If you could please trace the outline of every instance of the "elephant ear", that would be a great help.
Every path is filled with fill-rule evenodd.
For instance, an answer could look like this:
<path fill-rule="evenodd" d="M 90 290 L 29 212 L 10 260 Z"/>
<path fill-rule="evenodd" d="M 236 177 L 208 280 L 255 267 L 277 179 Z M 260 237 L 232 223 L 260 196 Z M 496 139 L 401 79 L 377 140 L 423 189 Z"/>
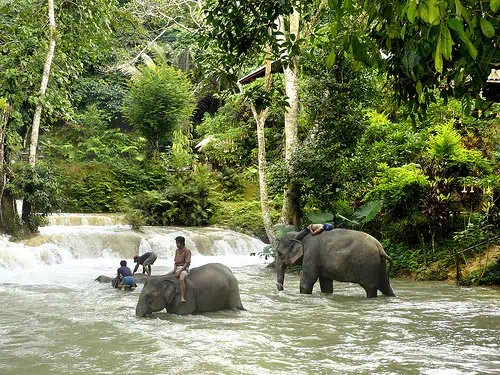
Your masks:
<path fill-rule="evenodd" d="M 175 298 L 176 294 L 180 293 L 180 288 L 179 283 L 175 277 L 175 275 L 173 278 L 169 277 L 168 278 L 164 278 L 163 280 L 166 284 L 164 295 L 167 305 L 171 303 Z M 174 288 L 175 292 L 174 291 L 173 295 L 168 295 L 170 294 L 166 292 L 169 291 L 169 286 Z"/>
<path fill-rule="evenodd" d="M 293 264 L 304 254 L 303 247 L 302 243 L 297 241 L 292 241 L 291 246 L 289 257 L 290 261 L 290 264 Z"/>

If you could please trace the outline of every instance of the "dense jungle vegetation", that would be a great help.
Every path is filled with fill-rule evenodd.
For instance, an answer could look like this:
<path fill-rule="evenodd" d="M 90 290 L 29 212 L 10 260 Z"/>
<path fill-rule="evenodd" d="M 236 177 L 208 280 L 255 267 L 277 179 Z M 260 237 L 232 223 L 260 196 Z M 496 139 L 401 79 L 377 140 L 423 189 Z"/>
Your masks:
<path fill-rule="evenodd" d="M 488 82 L 488 77 L 500 64 L 499 45 L 500 1 L 437 0 L 371 1 L 201 0 L 0 0 L 0 231 L 20 238 L 36 231 L 50 212 L 124 213 L 135 230 L 145 225 L 221 226 L 249 233 L 273 244 L 285 230 L 315 222 L 333 222 L 336 226 L 366 231 L 380 240 L 394 260 L 396 274 L 440 281 L 454 276 L 462 284 L 500 284 L 500 196 L 500 83 Z M 18 217 L 14 200 L 23 199 L 23 210 Z M 460 270 L 474 262 L 480 265 L 462 274 Z M 240 79 L 266 65 L 253 76 Z"/>

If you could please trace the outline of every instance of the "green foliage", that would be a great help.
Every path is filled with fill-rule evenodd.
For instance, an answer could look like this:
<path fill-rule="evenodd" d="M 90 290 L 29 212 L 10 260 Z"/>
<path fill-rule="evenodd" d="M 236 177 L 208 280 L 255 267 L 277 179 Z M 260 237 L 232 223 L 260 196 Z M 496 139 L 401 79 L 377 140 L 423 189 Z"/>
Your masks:
<path fill-rule="evenodd" d="M 27 164 L 21 165 L 17 165 L 16 172 L 16 177 L 12 183 L 11 189 L 16 197 L 21 198 L 31 206 L 30 216 L 24 219 L 30 232 L 37 232 L 39 226 L 45 224 L 44 216 L 51 212 L 53 212 L 58 208 L 60 195 L 59 185 L 52 168 L 48 165 L 42 162 L 38 162 L 34 168 Z"/>
<path fill-rule="evenodd" d="M 303 83 L 301 92 L 302 104 L 302 114 L 299 125 L 299 137 L 304 141 L 296 152 L 292 161 L 291 173 L 281 164 L 281 171 L 272 171 L 273 180 L 270 185 L 277 191 L 288 182 L 296 184 L 302 193 L 302 205 L 306 210 L 334 211 L 334 203 L 340 197 L 345 180 L 351 173 L 345 166 L 351 159 L 358 140 L 364 132 L 365 126 L 363 105 L 367 105 L 371 99 L 373 80 L 369 71 L 357 71 L 349 62 L 339 58 L 335 69 L 328 70 L 316 61 L 310 61 L 307 66 L 308 77 Z"/>
<path fill-rule="evenodd" d="M 220 202 L 218 209 L 214 212 L 214 216 L 210 220 L 210 224 L 220 226 L 231 228 L 231 229 L 254 235 L 262 239 L 266 239 L 267 235 L 264 227 L 260 202 L 257 199 L 252 201 L 248 201 Z M 273 221 L 276 221 L 279 217 L 279 211 L 271 209 L 271 216 Z"/>
<path fill-rule="evenodd" d="M 190 134 L 186 134 L 180 129 L 173 131 L 173 137 L 172 146 L 169 153 L 166 154 L 166 164 L 172 168 L 176 170 L 187 169 L 191 167 L 194 160 L 194 156 L 191 147 L 191 138 Z"/>
<path fill-rule="evenodd" d="M 310 223 L 332 223 L 334 219 L 334 214 L 330 212 L 313 212 L 315 213 L 310 213 L 306 214 L 307 219 L 309 224 Z"/>
<path fill-rule="evenodd" d="M 490 264 L 483 269 L 480 269 L 472 272 L 461 280 L 460 284 L 468 286 L 477 285 L 486 285 L 484 286 L 493 285 L 500 285 L 500 261 Z"/>
<path fill-rule="evenodd" d="M 290 1 L 273 0 L 269 1 L 263 0 L 234 2 L 226 0 L 209 0 L 205 5 L 206 21 L 208 25 L 203 36 L 205 49 L 214 51 L 211 57 L 215 62 L 212 68 L 218 71 L 222 77 L 233 81 L 237 81 L 236 68 L 246 63 L 247 59 L 260 54 L 264 45 L 269 44 L 276 57 L 282 55 L 285 46 L 279 44 L 276 37 L 279 33 L 276 27 L 271 27 L 279 15 L 284 15 L 292 13 L 292 5 Z"/>
<path fill-rule="evenodd" d="M 251 149 L 256 148 L 255 125 L 255 121 L 252 117 L 241 95 L 231 95 L 226 100 L 224 105 L 212 116 L 206 113 L 201 123 L 196 128 L 196 132 L 200 140 L 204 143 L 199 151 L 206 159 L 216 167 L 224 168 L 231 167 L 246 166 L 254 162 L 251 157 Z"/>
<path fill-rule="evenodd" d="M 143 226 L 146 224 L 146 220 L 144 216 L 142 211 L 137 209 L 129 209 L 126 214 L 125 217 L 125 221 L 130 225 L 133 230 L 137 231 L 141 231 Z"/>
<path fill-rule="evenodd" d="M 415 164 L 410 164 L 399 167 L 391 168 L 384 164 L 380 164 L 378 174 L 375 183 L 375 187 L 365 196 L 364 200 L 366 201 L 379 199 L 383 201 L 384 205 L 391 209 L 403 210 L 407 212 L 409 207 L 418 203 L 422 196 L 427 183 L 428 178 L 424 174 L 420 166 Z"/>
<path fill-rule="evenodd" d="M 39 99 L 39 91 L 44 61 L 47 53 L 48 32 L 47 23 L 47 2 L 38 0 L 19 0 L 0 3 L 0 44 L 2 48 L 0 59 L 0 96 L 6 97 L 13 107 L 13 115 L 17 122 L 11 126 L 20 126 L 22 121 L 28 122 L 32 119 L 34 106 L 42 99 L 44 108 L 42 124 L 51 122 L 56 118 L 62 119 L 70 117 L 71 105 L 68 97 L 71 83 L 88 67 L 101 59 L 106 60 L 106 50 L 109 46 L 112 30 L 110 26 L 117 13 L 117 5 L 116 1 L 99 0 L 63 3 L 55 2 L 57 31 L 56 49 L 46 96 Z"/>
<path fill-rule="evenodd" d="M 165 184 L 161 190 L 145 190 L 134 197 L 131 201 L 131 206 L 136 209 L 141 210 L 146 220 L 146 225 L 173 225 L 192 226 L 207 225 L 214 211 L 215 206 L 213 195 L 216 185 L 214 180 L 207 169 L 198 165 L 192 173 L 185 173 L 181 172 L 170 175 Z"/>
<path fill-rule="evenodd" d="M 125 203 L 125 199 L 128 194 L 123 181 L 121 180 L 117 169 L 112 166 L 100 163 L 74 163 L 61 166 L 61 190 L 64 210 L 68 212 L 117 212 Z"/>
<path fill-rule="evenodd" d="M 92 161 L 113 164 L 121 164 L 129 162 L 140 161 L 144 159 L 144 152 L 147 140 L 132 133 L 128 134 L 122 132 L 117 129 L 106 129 L 106 117 L 102 110 L 97 109 L 93 104 L 83 112 L 76 115 L 74 121 L 67 122 L 64 126 L 47 135 L 41 139 L 42 149 L 45 156 L 57 162 L 63 160 L 71 162 L 88 162 Z"/>
<path fill-rule="evenodd" d="M 365 204 L 357 209 L 354 213 L 354 217 L 362 223 L 367 223 L 373 220 L 376 216 L 382 209 L 382 201 L 370 201 Z"/>
<path fill-rule="evenodd" d="M 175 130 L 182 128 L 186 129 L 194 109 L 194 99 L 191 85 L 183 73 L 165 64 L 163 65 L 150 65 L 140 69 L 140 74 L 133 77 L 128 94 L 124 100 L 123 109 L 125 116 L 132 126 L 148 140 L 148 148 L 153 153 L 161 151 L 170 143 L 170 138 Z"/>
<path fill-rule="evenodd" d="M 358 60 L 384 69 L 392 79 L 393 85 L 397 94 L 401 99 L 411 102 L 414 108 L 425 107 L 435 99 L 433 91 L 437 87 L 445 95 L 466 96 L 466 106 L 471 109 L 471 97 L 482 103 L 479 95 L 492 67 L 500 61 L 495 32 L 499 25 L 496 5 L 486 12 L 486 6 L 481 2 L 463 1 L 429 0 L 423 1 L 409 0 L 391 1 L 378 0 L 358 2 L 359 7 L 353 6 L 353 2 L 329 2 L 330 6 L 340 14 L 344 12 L 351 14 L 366 12 L 367 17 L 360 17 L 361 23 L 358 27 L 367 30 L 368 37 L 364 40 L 351 35 L 346 35 L 343 42 L 346 50 Z M 376 45 L 369 42 L 376 40 Z"/>
<path fill-rule="evenodd" d="M 429 151 L 428 151 L 431 157 L 440 160 L 450 160 L 457 157 L 462 150 L 461 143 L 461 138 L 457 131 L 453 129 L 452 124 L 447 124 L 437 128 L 437 134 L 429 139 L 428 143 Z"/>
<path fill-rule="evenodd" d="M 117 73 L 111 73 L 103 74 L 94 72 L 93 74 L 89 73 L 82 77 L 72 85 L 73 106 L 81 110 L 88 110 L 88 107 L 94 106 L 105 113 L 108 118 L 115 119 L 121 116 L 122 105 L 122 101 L 126 93 L 126 80 L 124 76 Z"/>

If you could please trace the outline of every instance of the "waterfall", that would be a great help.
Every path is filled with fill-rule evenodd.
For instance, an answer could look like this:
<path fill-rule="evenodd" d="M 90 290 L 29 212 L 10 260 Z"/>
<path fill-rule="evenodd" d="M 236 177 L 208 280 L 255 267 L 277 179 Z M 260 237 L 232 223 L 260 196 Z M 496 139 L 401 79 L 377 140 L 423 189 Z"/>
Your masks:
<path fill-rule="evenodd" d="M 90 214 L 68 213 L 61 213 L 59 214 L 52 214 L 47 216 L 48 224 L 50 226 L 80 226 L 84 225 L 97 226 L 112 226 L 116 225 L 125 224 L 124 215 L 118 214 Z"/>
<path fill-rule="evenodd" d="M 99 258 L 101 262 L 107 259 L 115 263 L 120 259 L 132 259 L 134 255 L 152 251 L 156 252 L 159 259 L 169 263 L 173 260 L 176 248 L 175 239 L 178 235 L 186 238 L 186 246 L 192 251 L 193 257 L 200 256 L 247 256 L 253 253 L 261 252 L 265 244 L 260 240 L 247 235 L 230 230 L 212 227 L 201 228 L 197 227 L 144 227 L 142 232 L 137 232 L 124 225 L 96 226 L 85 225 L 81 226 L 62 225 L 56 226 L 40 227 L 40 234 L 21 243 L 9 242 L 6 236 L 0 238 L 0 268 L 31 268 L 37 265 L 48 265 L 83 259 L 92 261 Z"/>

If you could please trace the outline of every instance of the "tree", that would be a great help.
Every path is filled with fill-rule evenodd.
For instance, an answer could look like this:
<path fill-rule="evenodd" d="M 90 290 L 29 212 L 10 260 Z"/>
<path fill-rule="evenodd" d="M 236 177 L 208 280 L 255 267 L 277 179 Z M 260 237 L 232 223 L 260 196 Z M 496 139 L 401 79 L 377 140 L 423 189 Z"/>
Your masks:
<path fill-rule="evenodd" d="M 309 37 L 323 7 L 323 1 L 309 2 L 267 1 L 247 1 L 235 3 L 225 0 L 215 0 L 209 2 L 207 9 L 207 20 L 211 27 L 208 31 L 209 40 L 215 40 L 219 48 L 225 52 L 217 55 L 220 61 L 219 65 L 229 72 L 236 72 L 235 66 L 239 67 L 246 63 L 244 59 L 253 58 L 262 54 L 263 45 L 267 46 L 273 58 L 283 65 L 285 81 L 285 90 L 288 97 L 288 106 L 284 113 L 285 121 L 285 134 L 284 157 L 287 170 L 291 173 L 291 160 L 298 146 L 297 131 L 297 123 L 299 103 L 298 92 L 300 46 Z M 296 186 L 287 181 L 285 187 L 281 221 L 286 224 L 300 225 L 300 194 Z M 304 23 L 303 31 L 299 28 Z"/>
<path fill-rule="evenodd" d="M 500 50 L 498 46 L 498 29 L 500 21 L 498 17 L 499 1 L 441 0 L 360 1 L 355 2 L 334 0 L 329 2 L 336 14 L 351 13 L 361 29 L 366 31 L 366 36 L 348 34 L 344 36 L 342 45 L 346 53 L 371 66 L 375 66 L 387 73 L 400 100 L 410 103 L 414 109 L 426 109 L 430 102 L 435 100 L 434 89 L 439 89 L 444 96 L 453 96 L 465 99 L 466 108 L 470 110 L 472 106 L 471 99 L 475 98 L 477 107 L 484 107 L 480 94 L 492 69 L 500 63 Z M 332 21 L 333 30 L 338 21 Z"/>
<path fill-rule="evenodd" d="M 153 156 L 164 150 L 175 129 L 186 128 L 194 109 L 194 98 L 190 82 L 183 73 L 166 64 L 158 65 L 149 60 L 148 64 L 131 77 L 130 90 L 124 101 L 123 109 L 125 116 L 134 128 L 141 132 L 148 141 L 149 151 Z"/>
<path fill-rule="evenodd" d="M 7 184 L 12 180 L 12 174 L 10 170 L 9 154 L 9 150 L 6 146 L 7 127 L 10 116 L 11 108 L 10 106 L 4 98 L 0 98 L 0 231 L 12 234 L 16 231 L 16 227 L 17 223 L 16 218 L 17 216 L 14 198 L 9 189 L 7 189 Z"/>
<path fill-rule="evenodd" d="M 267 163 L 264 128 L 266 120 L 269 114 L 270 108 L 270 103 L 266 103 L 265 101 L 258 107 L 255 100 L 250 100 L 249 103 L 253 116 L 256 122 L 257 129 L 258 149 L 258 160 L 259 182 L 260 198 L 261 208 L 264 226 L 269 240 L 273 247 L 277 247 L 277 240 L 272 228 L 272 222 L 270 212 L 268 196 L 267 171 Z M 265 93 L 269 94 L 271 87 L 271 72 L 270 47 L 268 44 L 266 47 L 265 72 Z"/>
<path fill-rule="evenodd" d="M 3 31 L 0 35 L 0 43 L 2 50 L 0 57 L 0 95 L 7 100 L 11 108 L 6 124 L 8 136 L 5 140 L 4 167 L 6 163 L 6 156 L 20 149 L 20 138 L 26 140 L 31 135 L 29 164 L 35 164 L 39 129 L 59 119 L 67 119 L 71 117 L 70 86 L 73 80 L 85 69 L 100 59 L 102 48 L 106 46 L 112 31 L 110 23 L 117 6 L 116 1 L 98 0 L 86 1 L 80 0 L 59 4 L 51 0 L 22 0 L 2 2 L 0 6 L 0 26 Z M 32 212 L 27 203 L 23 209 L 23 216 L 25 220 Z M 49 14 L 49 28 L 45 17 L 39 14 Z M 55 13 L 57 13 L 58 23 L 56 33 Z"/>
<path fill-rule="evenodd" d="M 56 44 L 56 25 L 54 13 L 54 0 L 48 0 L 49 35 L 49 46 L 43 70 L 40 92 L 40 97 L 38 101 L 33 119 L 29 152 L 29 163 L 31 166 L 35 166 L 38 143 L 39 130 L 42 111 L 43 108 L 42 99 L 46 92 L 49 80 L 51 67 L 54 55 Z"/>

